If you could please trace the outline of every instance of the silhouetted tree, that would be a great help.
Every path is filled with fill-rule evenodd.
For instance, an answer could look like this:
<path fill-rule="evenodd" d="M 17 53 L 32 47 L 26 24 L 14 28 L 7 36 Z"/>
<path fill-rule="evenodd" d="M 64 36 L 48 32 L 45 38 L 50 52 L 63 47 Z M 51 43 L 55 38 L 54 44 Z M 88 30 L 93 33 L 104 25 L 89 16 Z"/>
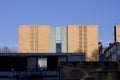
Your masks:
<path fill-rule="evenodd" d="M 0 48 L 0 54 L 2 51 L 0 46 Z"/>
<path fill-rule="evenodd" d="M 97 49 L 95 49 L 92 53 L 91 57 L 93 61 L 98 61 L 99 59 L 99 50 Z"/>
<path fill-rule="evenodd" d="M 85 51 L 81 51 L 83 50 L 78 48 L 75 52 L 77 53 L 81 53 Z"/>
<path fill-rule="evenodd" d="M 87 61 L 92 61 L 94 60 L 90 57 L 87 57 Z"/>
<path fill-rule="evenodd" d="M 17 48 L 13 47 L 9 47 L 5 46 L 4 47 L 0 47 L 0 53 L 17 53 Z"/>

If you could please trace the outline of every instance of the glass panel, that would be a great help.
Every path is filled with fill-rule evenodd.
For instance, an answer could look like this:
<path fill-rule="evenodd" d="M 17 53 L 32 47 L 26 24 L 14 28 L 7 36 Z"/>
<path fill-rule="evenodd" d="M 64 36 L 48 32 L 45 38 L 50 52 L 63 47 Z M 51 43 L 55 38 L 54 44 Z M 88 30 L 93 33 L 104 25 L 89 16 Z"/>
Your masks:
<path fill-rule="evenodd" d="M 56 53 L 61 53 L 61 43 L 56 43 Z"/>
<path fill-rule="evenodd" d="M 36 66 L 37 58 L 28 58 L 27 65 L 28 70 L 36 70 Z"/>
<path fill-rule="evenodd" d="M 47 68 L 47 58 L 38 58 L 38 68 L 42 70 L 46 70 Z"/>
<path fill-rule="evenodd" d="M 56 53 L 61 53 L 61 27 L 56 27 Z"/>
<path fill-rule="evenodd" d="M 60 43 L 61 39 L 61 27 L 56 27 L 56 43 Z"/>

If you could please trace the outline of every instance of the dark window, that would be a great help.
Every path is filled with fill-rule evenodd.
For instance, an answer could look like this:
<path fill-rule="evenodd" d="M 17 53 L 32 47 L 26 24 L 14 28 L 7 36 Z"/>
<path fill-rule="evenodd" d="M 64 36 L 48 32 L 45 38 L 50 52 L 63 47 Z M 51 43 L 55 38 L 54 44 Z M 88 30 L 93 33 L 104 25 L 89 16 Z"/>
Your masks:
<path fill-rule="evenodd" d="M 61 43 L 56 43 L 56 53 L 61 53 Z"/>
<path fill-rule="evenodd" d="M 58 57 L 56 56 L 49 56 L 51 57 L 47 57 L 47 70 L 50 71 L 48 70 L 53 71 L 58 69 Z"/>

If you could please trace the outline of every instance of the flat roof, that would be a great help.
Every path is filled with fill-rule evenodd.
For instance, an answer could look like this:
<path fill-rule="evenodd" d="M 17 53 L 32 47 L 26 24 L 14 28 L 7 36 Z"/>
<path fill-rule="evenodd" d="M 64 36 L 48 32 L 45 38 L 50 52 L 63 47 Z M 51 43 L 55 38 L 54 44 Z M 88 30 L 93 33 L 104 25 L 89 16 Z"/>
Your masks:
<path fill-rule="evenodd" d="M 0 57 L 3 56 L 11 56 L 9 57 L 14 56 L 18 57 L 16 56 L 21 57 L 19 56 L 24 57 L 31 57 L 29 56 L 34 57 L 48 56 L 85 56 L 85 53 L 0 53 Z"/>

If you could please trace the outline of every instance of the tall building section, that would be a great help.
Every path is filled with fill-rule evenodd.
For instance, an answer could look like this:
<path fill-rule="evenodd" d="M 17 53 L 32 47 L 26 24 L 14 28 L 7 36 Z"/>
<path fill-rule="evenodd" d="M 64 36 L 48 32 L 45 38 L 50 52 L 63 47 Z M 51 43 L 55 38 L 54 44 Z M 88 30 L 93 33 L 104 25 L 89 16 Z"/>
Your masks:
<path fill-rule="evenodd" d="M 120 42 L 120 25 L 115 25 L 114 30 L 114 38 L 115 42 Z"/>
<path fill-rule="evenodd" d="M 31 52 L 31 45 L 30 44 L 31 40 L 30 36 L 31 32 L 29 31 L 31 31 L 30 27 L 22 26 L 20 26 L 19 29 L 19 52 L 24 53 Z"/>
<path fill-rule="evenodd" d="M 56 53 L 56 27 L 50 27 L 50 52 L 55 53 Z"/>
<path fill-rule="evenodd" d="M 61 42 L 62 47 L 63 48 L 61 48 L 63 53 L 67 53 L 68 51 L 68 29 L 67 31 L 68 27 L 61 27 L 61 40 L 62 44 Z"/>
<path fill-rule="evenodd" d="M 88 57 L 93 57 L 94 56 L 94 57 L 98 57 L 99 55 L 98 53 L 95 53 L 95 55 L 98 54 L 97 56 L 94 56 L 94 54 L 93 54 L 94 52 L 98 52 L 98 28 L 97 25 L 91 25 L 87 27 L 87 55 Z"/>
<path fill-rule="evenodd" d="M 52 26 L 54 27 L 44 26 L 20 26 L 19 29 L 19 52 L 24 53 L 57 53 L 55 52 L 60 53 L 67 53 L 67 27 L 56 27 Z"/>
<path fill-rule="evenodd" d="M 86 53 L 86 57 L 91 57 L 92 54 L 94 50 L 98 50 L 98 26 L 96 25 L 68 25 L 67 27 L 63 26 L 52 27 L 48 26 L 20 26 L 19 29 L 19 52 L 24 53 L 73 53 L 84 52 Z"/>
<path fill-rule="evenodd" d="M 68 50 L 69 54 L 71 52 L 86 52 L 86 57 L 91 57 L 94 50 L 98 50 L 98 29 L 97 25 L 72 25 L 68 26 Z"/>
<path fill-rule="evenodd" d="M 50 32 L 50 27 L 48 26 L 20 26 L 19 29 L 19 52 L 24 53 L 38 53 L 36 52 L 46 53 L 50 52 L 50 34 L 49 36 Z"/>
<path fill-rule="evenodd" d="M 60 26 L 56 27 L 52 26 L 51 28 L 50 26 L 50 53 L 67 53 L 67 27 L 62 26 L 64 27 L 58 27 Z"/>

